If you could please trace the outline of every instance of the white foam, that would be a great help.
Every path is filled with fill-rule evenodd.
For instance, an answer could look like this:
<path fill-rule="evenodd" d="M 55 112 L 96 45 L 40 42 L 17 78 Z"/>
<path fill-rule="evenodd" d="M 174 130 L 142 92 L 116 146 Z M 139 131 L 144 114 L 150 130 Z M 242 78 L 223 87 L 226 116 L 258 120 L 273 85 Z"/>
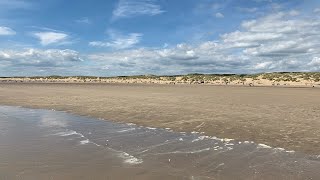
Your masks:
<path fill-rule="evenodd" d="M 81 146 L 82 145 L 90 143 L 89 139 L 84 140 L 80 141 Z"/>
<path fill-rule="evenodd" d="M 256 147 L 261 148 L 273 148 L 269 146 L 264 144 L 258 144 L 258 146 Z"/>
<path fill-rule="evenodd" d="M 102 145 L 100 145 L 90 141 L 90 143 L 91 143 L 99 147 Z"/>
<path fill-rule="evenodd" d="M 146 128 L 151 130 L 155 130 L 157 128 L 150 127 L 146 127 Z"/>
<path fill-rule="evenodd" d="M 215 140 L 220 139 L 214 136 L 212 137 L 210 137 L 210 139 Z"/>
<path fill-rule="evenodd" d="M 125 123 L 130 126 L 135 126 L 137 124 L 131 123 Z"/>
<path fill-rule="evenodd" d="M 190 142 L 196 142 L 200 140 L 200 139 L 199 140 L 198 138 L 193 140 Z"/>
<path fill-rule="evenodd" d="M 150 150 L 148 149 L 141 151 L 140 154 L 144 153 Z"/>
<path fill-rule="evenodd" d="M 212 139 L 208 136 L 200 136 L 195 139 L 190 142 L 194 142 L 206 139 Z"/>
<path fill-rule="evenodd" d="M 226 147 L 228 151 L 229 150 L 233 150 L 233 147 Z"/>
<path fill-rule="evenodd" d="M 176 151 L 170 152 L 156 153 L 156 155 L 171 154 L 192 154 L 199 153 L 207 151 L 208 151 L 212 148 L 206 148 L 204 149 L 197 150 L 191 151 Z"/>
<path fill-rule="evenodd" d="M 227 146 L 234 146 L 234 143 L 228 143 L 224 144 Z"/>
<path fill-rule="evenodd" d="M 80 143 L 82 145 L 89 144 L 90 143 L 95 145 L 99 147 L 102 146 L 93 142 L 88 139 L 84 139 L 86 140 L 81 140 Z"/>
<path fill-rule="evenodd" d="M 225 163 L 219 163 L 221 164 L 217 165 L 215 169 L 220 168 L 220 167 L 225 165 Z"/>
<path fill-rule="evenodd" d="M 192 154 L 197 153 L 198 153 L 206 151 L 209 151 L 210 149 L 211 148 L 207 148 L 203 149 L 189 152 Z"/>
<path fill-rule="evenodd" d="M 73 135 L 77 135 L 81 137 L 84 137 L 82 134 L 72 130 L 69 130 L 65 132 L 60 132 L 53 135 L 56 135 L 64 137 Z"/>
<path fill-rule="evenodd" d="M 121 133 L 122 132 L 126 132 L 135 130 L 137 128 L 127 128 L 129 129 L 125 129 L 117 131 L 117 132 Z"/>
<path fill-rule="evenodd" d="M 225 142 L 229 142 L 235 140 L 233 139 L 224 138 L 223 141 Z"/>
<path fill-rule="evenodd" d="M 296 151 L 292 150 L 288 150 L 284 152 L 290 153 L 294 153 Z"/>
<path fill-rule="evenodd" d="M 283 148 L 281 148 L 277 147 L 279 148 L 274 148 L 274 150 L 281 151 L 285 151 L 285 149 Z"/>
<path fill-rule="evenodd" d="M 218 138 L 214 136 L 201 135 L 203 136 L 199 136 L 191 141 L 191 142 L 195 142 L 208 139 L 217 140 L 223 142 L 227 149 L 227 150 L 231 150 L 235 147 L 231 147 L 229 146 L 234 146 L 237 144 L 256 144 L 254 141 L 231 142 L 234 141 L 235 141 L 235 139 L 225 138 Z M 286 150 L 283 148 L 274 148 L 268 145 L 260 143 L 261 144 L 257 144 L 257 149 L 258 148 L 265 149 L 273 149 L 277 151 L 281 151 L 289 153 L 294 153 L 295 151 L 290 150 Z M 225 148 L 217 146 L 212 149 L 214 150 L 220 150 Z M 204 132 L 200 132 L 192 131 L 191 134 L 204 134 Z M 191 153 L 189 152 L 185 152 L 178 151 L 174 152 L 168 152 L 171 153 Z M 179 141 L 183 141 L 182 137 L 181 139 L 180 137 Z M 185 132 L 184 132 L 180 132 L 178 133 L 185 134 Z M 216 141 L 215 144 L 218 144 Z M 320 154 L 319 157 L 320 159 Z"/>
<path fill-rule="evenodd" d="M 119 154 L 119 158 L 120 157 L 124 159 L 124 163 L 133 165 L 138 164 L 140 164 L 144 161 L 141 159 L 139 159 L 125 152 L 123 152 Z"/>
<path fill-rule="evenodd" d="M 200 140 L 209 139 L 211 137 L 207 136 L 199 136 L 198 139 Z"/>
<path fill-rule="evenodd" d="M 215 149 L 213 150 L 218 150 L 220 147 L 221 146 L 217 146 L 213 147 Z"/>

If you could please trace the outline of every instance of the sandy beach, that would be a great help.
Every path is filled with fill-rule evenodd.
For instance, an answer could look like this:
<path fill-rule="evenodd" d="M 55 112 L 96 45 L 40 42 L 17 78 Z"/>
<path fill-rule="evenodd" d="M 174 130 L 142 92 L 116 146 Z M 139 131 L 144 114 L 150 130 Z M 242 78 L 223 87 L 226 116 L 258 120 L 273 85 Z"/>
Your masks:
<path fill-rule="evenodd" d="M 205 134 L 219 137 L 253 141 L 269 145 L 273 147 L 280 147 L 310 154 L 319 154 L 320 150 L 320 88 L 293 88 L 216 86 L 194 85 L 154 85 L 132 84 L 75 84 L 17 83 L 5 84 L 0 84 L 0 104 L 33 108 L 51 109 L 65 111 L 77 114 L 119 122 L 128 122 L 151 127 L 167 127 L 179 131 L 192 131 L 205 132 Z"/>

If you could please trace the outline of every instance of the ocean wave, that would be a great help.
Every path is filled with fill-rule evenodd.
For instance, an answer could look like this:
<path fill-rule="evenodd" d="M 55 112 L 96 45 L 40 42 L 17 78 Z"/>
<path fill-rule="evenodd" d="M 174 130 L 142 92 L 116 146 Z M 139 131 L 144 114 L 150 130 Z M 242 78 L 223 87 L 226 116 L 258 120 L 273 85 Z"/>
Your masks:
<path fill-rule="evenodd" d="M 89 139 L 84 140 L 80 141 L 81 146 L 82 145 L 90 143 Z"/>
<path fill-rule="evenodd" d="M 119 157 L 124 159 L 124 160 L 123 162 L 127 164 L 131 164 L 133 165 L 137 164 L 140 164 L 144 161 L 141 159 L 139 159 L 125 152 L 121 152 L 119 155 Z"/>
<path fill-rule="evenodd" d="M 127 128 L 129 129 L 125 129 L 117 131 L 117 132 L 122 133 L 120 132 L 125 132 L 132 131 L 136 130 L 136 128 Z"/>
<path fill-rule="evenodd" d="M 83 134 L 77 132 L 73 130 L 67 130 L 69 131 L 61 132 L 54 134 L 55 135 L 64 137 L 73 135 L 77 135 L 81 137 L 84 137 Z"/>

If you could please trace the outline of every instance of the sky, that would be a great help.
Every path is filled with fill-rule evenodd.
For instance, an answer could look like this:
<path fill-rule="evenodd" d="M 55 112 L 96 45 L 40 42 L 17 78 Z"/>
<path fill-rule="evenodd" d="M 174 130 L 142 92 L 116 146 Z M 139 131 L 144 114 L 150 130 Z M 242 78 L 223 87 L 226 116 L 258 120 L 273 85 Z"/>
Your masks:
<path fill-rule="evenodd" d="M 251 73 L 287 71 L 320 71 L 320 0 L 314 0 L 106 0 L 0 0 L 0 76 L 31 76 L 64 75 L 107 76 L 152 74 L 159 75 L 170 75 L 194 73 Z"/>

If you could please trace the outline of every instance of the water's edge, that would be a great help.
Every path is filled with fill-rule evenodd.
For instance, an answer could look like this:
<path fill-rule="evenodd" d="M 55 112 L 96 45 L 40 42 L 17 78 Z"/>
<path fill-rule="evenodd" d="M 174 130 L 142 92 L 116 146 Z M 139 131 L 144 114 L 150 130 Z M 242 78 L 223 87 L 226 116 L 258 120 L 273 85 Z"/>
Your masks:
<path fill-rule="evenodd" d="M 175 132 L 168 128 L 145 127 L 130 123 L 117 123 L 106 120 L 97 119 L 76 115 L 61 111 L 38 109 L 33 109 L 10 106 L 0 106 L 0 122 L 2 121 L 2 134 L 3 142 L 10 142 L 12 139 L 5 135 L 16 128 L 23 132 L 26 131 L 23 135 L 33 137 L 24 140 L 31 149 L 23 150 L 26 152 L 34 150 L 30 143 L 35 146 L 34 138 L 39 142 L 45 139 L 45 144 L 41 148 L 47 153 L 56 154 L 59 158 L 65 155 L 46 148 L 48 146 L 57 146 L 57 150 L 61 149 L 68 153 L 75 151 L 74 157 L 83 156 L 83 152 L 89 152 L 88 158 L 92 161 L 92 168 L 96 169 L 97 164 L 107 167 L 117 165 L 120 169 L 132 167 L 144 170 L 146 176 L 151 172 L 155 172 L 161 175 L 168 174 L 180 177 L 192 179 L 196 177 L 201 179 L 214 178 L 227 178 L 241 177 L 246 178 L 250 177 L 264 179 L 271 179 L 275 177 L 292 177 L 293 179 L 308 178 L 319 178 L 320 156 L 309 155 L 280 148 L 274 148 L 264 144 L 257 144 L 251 141 L 238 141 L 233 139 L 219 138 L 212 136 L 207 136 L 200 132 Z M 47 160 L 46 158 L 38 160 L 44 162 L 49 170 L 53 169 L 52 162 Z M 112 162 L 99 160 L 101 156 L 114 159 Z M 4 150 L 0 150 L 0 158 L 2 153 L 6 155 L 11 153 Z M 18 136 L 14 140 L 21 144 L 19 139 L 24 137 Z M 77 164 L 82 164 L 84 160 L 77 160 Z M 9 147 L 8 144 L 1 144 L 0 140 L 0 146 Z M 0 162 L 0 169 L 6 169 L 5 165 L 2 168 Z M 10 163 L 11 159 L 4 159 L 4 160 Z M 29 132 L 28 128 L 33 130 Z M 91 154 L 95 154 L 91 158 Z M 68 166 L 68 162 L 64 162 Z"/>

